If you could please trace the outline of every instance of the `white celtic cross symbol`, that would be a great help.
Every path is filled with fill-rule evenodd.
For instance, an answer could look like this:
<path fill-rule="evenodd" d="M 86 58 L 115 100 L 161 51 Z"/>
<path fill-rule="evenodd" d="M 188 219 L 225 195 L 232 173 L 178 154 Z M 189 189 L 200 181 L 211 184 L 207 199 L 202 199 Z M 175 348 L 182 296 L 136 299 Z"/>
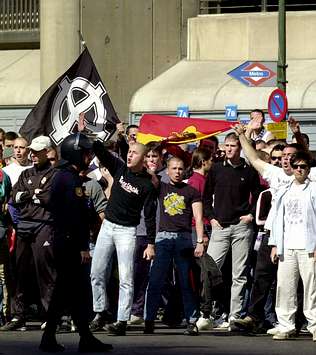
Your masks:
<path fill-rule="evenodd" d="M 97 135 L 106 136 L 108 132 L 104 132 L 104 127 L 107 113 L 101 98 L 107 93 L 102 83 L 100 82 L 96 85 L 94 85 L 85 78 L 78 77 L 71 81 L 67 76 L 59 83 L 59 91 L 54 101 L 51 113 L 51 121 L 53 130 L 50 134 L 51 139 L 55 142 L 56 145 L 60 144 L 63 139 L 70 134 L 78 122 L 79 114 L 82 112 L 87 112 L 93 108 L 95 113 L 94 118 L 92 121 L 87 122 L 87 128 L 95 132 L 103 132 Z M 76 101 L 74 98 L 74 92 L 79 90 L 82 94 L 82 98 Z M 67 117 L 62 117 L 66 110 L 67 107 Z"/>

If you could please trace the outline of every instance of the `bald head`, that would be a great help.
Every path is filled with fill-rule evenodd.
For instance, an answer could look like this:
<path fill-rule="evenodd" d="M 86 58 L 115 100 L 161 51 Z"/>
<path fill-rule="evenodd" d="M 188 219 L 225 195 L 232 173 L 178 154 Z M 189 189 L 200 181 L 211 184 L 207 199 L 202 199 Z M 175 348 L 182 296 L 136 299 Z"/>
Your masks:
<path fill-rule="evenodd" d="M 16 162 L 20 165 L 28 165 L 28 159 L 29 149 L 27 148 L 28 144 L 28 142 L 25 138 L 21 137 L 19 137 L 14 140 L 13 148 L 14 150 L 14 156 L 16 160 Z"/>
<path fill-rule="evenodd" d="M 140 171 L 143 169 L 145 156 L 147 152 L 146 146 L 142 144 L 137 142 L 130 143 L 129 150 L 127 156 L 127 165 L 131 170 L 135 172 Z"/>

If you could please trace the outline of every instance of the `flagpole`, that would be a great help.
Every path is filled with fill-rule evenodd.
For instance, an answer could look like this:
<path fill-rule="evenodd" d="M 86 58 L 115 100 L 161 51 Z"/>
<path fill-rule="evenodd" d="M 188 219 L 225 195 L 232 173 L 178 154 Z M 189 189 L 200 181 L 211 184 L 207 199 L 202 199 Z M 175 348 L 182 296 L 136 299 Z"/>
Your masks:
<path fill-rule="evenodd" d="M 82 16 L 83 18 L 82 11 L 82 0 L 80 0 L 79 3 L 79 28 L 78 32 L 80 44 L 80 53 L 82 53 L 86 48 L 86 43 L 83 37 L 82 32 L 82 27 L 83 29 L 82 22 Z"/>

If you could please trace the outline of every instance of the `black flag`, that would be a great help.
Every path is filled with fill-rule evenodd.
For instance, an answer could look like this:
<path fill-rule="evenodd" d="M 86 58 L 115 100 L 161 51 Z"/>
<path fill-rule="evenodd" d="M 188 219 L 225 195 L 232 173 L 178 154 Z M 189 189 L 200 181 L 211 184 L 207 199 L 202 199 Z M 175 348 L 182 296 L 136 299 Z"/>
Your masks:
<path fill-rule="evenodd" d="M 97 138 L 104 141 L 109 139 L 116 129 L 116 123 L 120 122 L 116 114 L 112 104 L 87 48 L 81 54 L 73 65 L 60 77 L 56 81 L 41 97 L 36 105 L 29 114 L 26 119 L 19 132 L 23 136 L 30 141 L 34 138 L 40 135 L 44 135 L 49 136 L 55 145 L 59 145 L 66 136 L 77 131 L 78 127 L 79 115 L 84 112 L 85 123 L 84 124 L 86 129 L 97 136 Z"/>

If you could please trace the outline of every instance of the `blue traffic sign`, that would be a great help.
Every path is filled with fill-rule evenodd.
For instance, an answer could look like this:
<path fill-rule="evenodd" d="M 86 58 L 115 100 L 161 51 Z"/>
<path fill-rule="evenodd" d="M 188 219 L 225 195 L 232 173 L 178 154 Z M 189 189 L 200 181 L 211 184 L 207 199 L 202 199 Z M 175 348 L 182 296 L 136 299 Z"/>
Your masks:
<path fill-rule="evenodd" d="M 189 106 L 185 105 L 180 105 L 182 106 L 178 106 L 177 111 L 177 116 L 180 117 L 189 117 Z"/>
<path fill-rule="evenodd" d="M 262 62 L 246 61 L 238 67 L 229 72 L 228 75 L 239 81 L 245 85 L 249 87 L 267 86 L 270 87 L 276 86 L 277 73 L 277 62 Z"/>
<path fill-rule="evenodd" d="M 225 107 L 225 116 L 227 121 L 236 121 L 237 119 L 237 105 L 228 105 L 226 106 Z"/>
<path fill-rule="evenodd" d="M 280 89 L 276 89 L 270 94 L 268 102 L 268 110 L 269 114 L 273 121 L 278 122 L 282 121 L 286 116 L 288 106 L 286 94 Z"/>

